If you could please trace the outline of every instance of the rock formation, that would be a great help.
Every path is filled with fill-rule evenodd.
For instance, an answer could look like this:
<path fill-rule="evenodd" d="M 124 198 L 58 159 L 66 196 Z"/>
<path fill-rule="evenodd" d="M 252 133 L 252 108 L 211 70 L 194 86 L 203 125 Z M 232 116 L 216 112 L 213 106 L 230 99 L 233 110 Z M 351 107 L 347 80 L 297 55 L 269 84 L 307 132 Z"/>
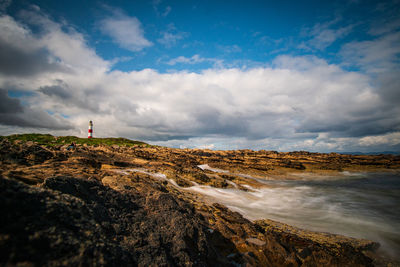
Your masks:
<path fill-rule="evenodd" d="M 357 156 L 301 152 L 281 153 L 270 151 L 221 151 L 178 149 L 137 145 L 90 145 L 78 144 L 74 150 L 66 150 L 67 144 L 46 144 L 1 138 L 0 143 L 0 253 L 0 264 L 12 266 L 69 266 L 73 265 L 92 266 L 370 266 L 386 263 L 373 251 L 379 246 L 374 242 L 324 233 L 310 232 L 269 220 L 251 221 L 220 204 L 212 203 L 204 196 L 182 189 L 198 183 L 215 187 L 231 187 L 235 185 L 242 190 L 250 190 L 244 184 L 262 188 L 262 177 L 268 176 L 277 179 L 299 172 L 328 173 L 346 170 L 399 170 L 400 156 Z M 243 173 L 259 178 L 248 179 Z"/>

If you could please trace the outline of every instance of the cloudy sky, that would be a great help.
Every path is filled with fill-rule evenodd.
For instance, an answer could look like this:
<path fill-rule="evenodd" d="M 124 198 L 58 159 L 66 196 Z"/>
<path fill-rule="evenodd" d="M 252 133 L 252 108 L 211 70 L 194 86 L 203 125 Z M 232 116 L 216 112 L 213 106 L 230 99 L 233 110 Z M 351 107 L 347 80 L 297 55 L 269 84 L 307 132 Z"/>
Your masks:
<path fill-rule="evenodd" d="M 325 152 L 370 151 L 400 151 L 400 1 L 248 1 L 165 0 L 143 1 L 54 1 L 0 0 L 0 135 L 35 132 L 86 137 L 88 120 L 94 120 L 94 137 L 124 137 L 172 147 L 223 149 L 262 149 L 284 151 L 303 150 Z"/>

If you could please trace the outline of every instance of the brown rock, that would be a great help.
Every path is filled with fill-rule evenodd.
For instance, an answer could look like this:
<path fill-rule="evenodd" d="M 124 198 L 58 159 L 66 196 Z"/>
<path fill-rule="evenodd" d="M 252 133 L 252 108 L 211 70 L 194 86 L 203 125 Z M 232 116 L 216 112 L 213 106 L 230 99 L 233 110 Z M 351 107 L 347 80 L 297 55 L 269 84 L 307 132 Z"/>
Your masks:
<path fill-rule="evenodd" d="M 237 186 L 238 190 L 249 190 L 241 185 L 248 185 L 257 188 L 265 186 L 260 179 L 297 178 L 293 173 L 333 174 L 344 170 L 353 171 L 400 170 L 400 157 L 391 155 L 371 156 L 359 156 L 311 153 L 302 151 L 283 153 L 272 151 L 242 150 L 238 151 L 184 150 L 159 147 L 140 147 L 78 146 L 75 151 L 63 151 L 61 147 L 44 147 L 33 143 L 11 142 L 3 138 L 0 143 L 0 173 L 7 178 L 0 178 L 0 211 L 3 216 L 0 220 L 0 261 L 2 265 L 32 264 L 37 266 L 46 265 L 159 265 L 212 266 L 216 265 L 271 266 L 369 266 L 374 263 L 376 243 L 333 235 L 310 232 L 268 220 L 253 222 L 219 204 L 210 204 L 209 199 L 179 187 L 189 187 L 196 183 L 220 188 Z M 203 171 L 196 166 L 205 164 L 228 172 Z M 175 181 L 179 186 L 172 185 L 168 179 Z"/>

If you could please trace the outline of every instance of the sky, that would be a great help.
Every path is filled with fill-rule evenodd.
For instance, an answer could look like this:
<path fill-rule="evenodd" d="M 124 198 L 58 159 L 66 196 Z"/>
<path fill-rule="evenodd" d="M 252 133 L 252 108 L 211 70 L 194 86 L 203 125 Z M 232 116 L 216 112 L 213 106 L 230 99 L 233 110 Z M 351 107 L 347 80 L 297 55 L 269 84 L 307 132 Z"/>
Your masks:
<path fill-rule="evenodd" d="M 0 0 L 0 135 L 35 132 L 86 137 L 89 119 L 94 121 L 94 137 L 124 137 L 170 147 L 220 149 L 224 150 L 243 149 L 288 151 L 345 152 L 367 152 L 400 151 L 400 1 L 307 1 L 217 1 L 198 0 L 108 1 L 83 0 L 55 1 Z"/>

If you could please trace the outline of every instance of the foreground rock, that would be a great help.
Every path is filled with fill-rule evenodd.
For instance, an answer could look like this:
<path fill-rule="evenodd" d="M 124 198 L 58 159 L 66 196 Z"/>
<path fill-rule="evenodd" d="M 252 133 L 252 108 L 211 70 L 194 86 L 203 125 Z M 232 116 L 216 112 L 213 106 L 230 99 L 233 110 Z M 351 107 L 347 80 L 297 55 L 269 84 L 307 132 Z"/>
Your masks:
<path fill-rule="evenodd" d="M 243 218 L 240 214 L 232 212 L 220 205 L 204 206 L 197 212 L 193 205 L 170 194 L 159 184 L 145 194 L 132 188 L 127 188 L 125 192 L 117 191 L 104 186 L 96 180 L 85 180 L 68 177 L 55 177 L 47 179 L 40 187 L 34 187 L 9 179 L 0 178 L 0 209 L 3 215 L 0 224 L 0 248 L 2 265 L 72 266 L 70 265 L 99 266 L 111 265 L 116 266 L 136 265 L 145 266 L 228 266 L 247 263 L 256 266 L 291 266 L 310 265 L 341 266 L 345 265 L 358 266 L 371 266 L 372 260 L 362 253 L 362 249 L 369 249 L 377 244 L 371 242 L 347 239 L 334 249 L 323 243 L 309 239 L 305 240 L 295 235 L 290 238 L 284 237 L 275 229 L 268 229 L 268 224 L 264 223 L 255 224 Z M 361 241 L 364 246 L 358 246 Z"/>
<path fill-rule="evenodd" d="M 234 182 L 238 189 L 247 190 L 242 184 L 247 184 L 255 187 L 264 185 L 255 179 L 248 179 L 239 173 L 250 173 L 259 177 L 266 173 L 273 175 L 271 171 L 259 170 L 261 165 L 273 168 L 276 174 L 284 169 L 303 171 L 296 162 L 320 158 L 324 158 L 324 154 L 311 155 L 300 153 L 295 160 L 292 154 L 279 155 L 268 161 L 266 152 L 255 153 L 250 151 L 220 152 L 143 147 L 97 146 L 79 146 L 70 152 L 61 146 L 50 147 L 33 143 L 13 142 L 3 139 L 0 144 L 0 261 L 0 265 L 43 266 L 221 266 L 361 266 L 386 265 L 373 251 L 379 246 L 374 242 L 335 235 L 306 231 L 268 220 L 252 222 L 222 205 L 210 202 L 202 196 L 180 188 L 196 183 L 228 188 Z M 384 156 L 375 161 L 394 170 L 400 160 L 393 156 Z M 287 156 L 292 157 L 291 163 L 282 168 L 279 164 Z M 198 168 L 200 164 L 206 164 L 223 170 Z M 256 165 L 256 161 L 269 163 Z M 368 163 L 375 158 L 367 158 Z"/>
<path fill-rule="evenodd" d="M 50 265 L 80 265 L 84 266 L 103 265 L 124 266 L 129 265 L 154 266 L 177 265 L 196 265 L 203 266 L 215 263 L 224 265 L 228 263 L 224 257 L 218 257 L 218 251 L 207 236 L 209 234 L 203 222 L 192 206 L 164 192 L 150 192 L 146 195 L 142 195 L 133 189 L 124 194 L 106 187 L 95 181 L 76 179 L 68 177 L 48 178 L 40 187 L 30 187 L 18 182 L 7 179 L 0 179 L 1 194 L 0 201 L 2 216 L 0 227 L 0 247 L 2 264 L 15 265 L 21 263 L 29 264 L 33 263 L 39 266 Z"/>

